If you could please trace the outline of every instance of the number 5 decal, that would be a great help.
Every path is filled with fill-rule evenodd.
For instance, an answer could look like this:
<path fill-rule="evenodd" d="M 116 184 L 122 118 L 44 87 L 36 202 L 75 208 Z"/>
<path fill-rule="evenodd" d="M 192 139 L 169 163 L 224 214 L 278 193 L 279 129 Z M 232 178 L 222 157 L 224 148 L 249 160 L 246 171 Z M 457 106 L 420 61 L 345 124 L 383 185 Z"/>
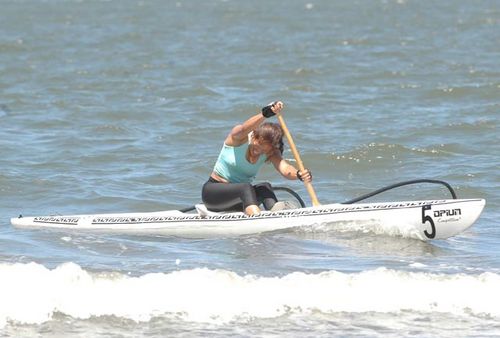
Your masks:
<path fill-rule="evenodd" d="M 425 215 L 425 211 L 427 210 L 431 210 L 431 205 L 424 205 L 422 208 L 422 223 L 424 224 L 427 222 L 429 222 L 431 226 L 431 230 L 430 234 L 427 230 L 424 230 L 424 234 L 430 239 L 431 239 L 435 238 L 436 234 L 436 230 L 434 222 L 431 216 Z"/>

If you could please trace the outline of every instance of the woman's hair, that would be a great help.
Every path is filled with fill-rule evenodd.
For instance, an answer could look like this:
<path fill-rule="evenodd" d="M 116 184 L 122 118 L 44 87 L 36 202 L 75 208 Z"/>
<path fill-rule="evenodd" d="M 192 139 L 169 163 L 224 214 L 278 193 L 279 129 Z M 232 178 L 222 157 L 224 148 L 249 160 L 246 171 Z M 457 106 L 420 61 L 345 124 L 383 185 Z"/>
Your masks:
<path fill-rule="evenodd" d="M 283 135 L 283 130 L 280 125 L 275 123 L 265 122 L 255 129 L 253 133 L 253 137 L 261 141 L 271 144 L 275 151 L 279 151 L 280 155 L 282 155 L 284 150 Z"/>

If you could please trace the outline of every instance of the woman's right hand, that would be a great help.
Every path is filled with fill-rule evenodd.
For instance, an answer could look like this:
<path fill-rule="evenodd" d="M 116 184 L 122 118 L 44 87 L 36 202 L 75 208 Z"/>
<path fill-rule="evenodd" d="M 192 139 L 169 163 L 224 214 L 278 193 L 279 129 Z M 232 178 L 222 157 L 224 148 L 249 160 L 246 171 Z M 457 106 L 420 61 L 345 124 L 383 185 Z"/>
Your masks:
<path fill-rule="evenodd" d="M 281 113 L 282 108 L 283 110 L 284 105 L 282 101 L 275 101 L 271 106 L 272 111 L 276 114 L 279 113 Z"/>
<path fill-rule="evenodd" d="M 275 101 L 262 108 L 261 113 L 262 111 L 262 115 L 266 118 L 269 118 L 277 114 L 277 113 L 281 113 L 281 111 L 284 105 L 283 106 L 283 102 L 279 101 Z"/>

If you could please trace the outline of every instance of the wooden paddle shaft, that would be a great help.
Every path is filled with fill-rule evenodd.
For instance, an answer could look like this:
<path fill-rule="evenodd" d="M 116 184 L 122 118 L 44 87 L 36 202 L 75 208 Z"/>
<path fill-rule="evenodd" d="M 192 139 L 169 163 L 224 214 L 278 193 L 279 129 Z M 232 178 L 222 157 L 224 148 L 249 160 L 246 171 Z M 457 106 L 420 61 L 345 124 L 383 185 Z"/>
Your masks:
<path fill-rule="evenodd" d="M 296 147 L 291 135 L 281 114 L 276 114 L 276 115 L 285 135 L 287 139 L 297 164 L 300 171 L 304 171 L 305 169 L 299 153 Z M 303 182 L 311 198 L 313 206 L 317 206 L 320 205 L 313 187 L 311 182 Z"/>

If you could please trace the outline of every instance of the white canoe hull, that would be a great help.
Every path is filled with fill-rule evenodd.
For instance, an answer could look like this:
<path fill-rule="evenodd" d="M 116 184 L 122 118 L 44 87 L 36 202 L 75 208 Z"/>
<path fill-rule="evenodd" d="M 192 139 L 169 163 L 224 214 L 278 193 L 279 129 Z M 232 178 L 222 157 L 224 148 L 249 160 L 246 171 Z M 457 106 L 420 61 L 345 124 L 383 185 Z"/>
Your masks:
<path fill-rule="evenodd" d="M 247 216 L 242 213 L 210 213 L 206 215 L 183 213 L 178 210 L 143 213 L 104 214 L 96 215 L 50 216 L 12 218 L 11 222 L 16 228 L 50 228 L 74 230 L 98 231 L 133 234 L 156 234 L 194 238 L 238 236 L 301 227 L 328 226 L 332 229 L 341 224 L 357 224 L 357 229 L 396 236 L 420 239 L 420 240 L 443 239 L 459 234 L 471 226 L 481 214 L 485 204 L 485 199 L 457 199 L 455 200 L 435 200 L 356 204 L 347 205 L 341 204 L 333 204 L 274 212 L 264 212 L 255 216 Z"/>

